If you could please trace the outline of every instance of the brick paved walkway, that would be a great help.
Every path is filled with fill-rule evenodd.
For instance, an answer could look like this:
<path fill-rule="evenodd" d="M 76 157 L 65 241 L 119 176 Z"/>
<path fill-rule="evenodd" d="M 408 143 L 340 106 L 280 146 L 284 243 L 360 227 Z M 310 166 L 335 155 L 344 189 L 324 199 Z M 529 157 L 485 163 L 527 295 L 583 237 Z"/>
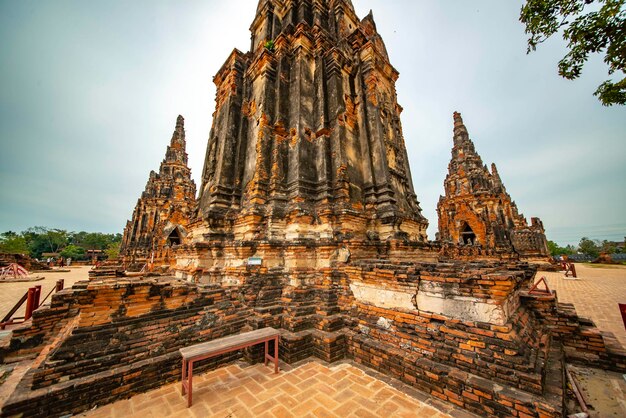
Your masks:
<path fill-rule="evenodd" d="M 556 290 L 559 302 L 574 303 L 578 315 L 592 319 L 600 330 L 612 332 L 621 344 L 626 348 L 626 332 L 617 303 L 626 303 L 626 266 L 613 266 L 605 268 L 592 267 L 588 265 L 577 263 L 576 267 L 578 278 L 577 280 L 566 279 L 563 273 L 538 272 L 536 278 L 546 276 L 550 290 Z"/>
<path fill-rule="evenodd" d="M 42 299 L 46 296 L 51 289 L 55 286 L 57 280 L 64 279 L 64 284 L 65 288 L 71 287 L 76 282 L 82 280 L 88 280 L 88 273 L 90 266 L 69 267 L 69 272 L 44 272 L 32 274 L 34 276 L 44 276 L 45 280 L 25 282 L 8 282 L 0 281 L 0 320 L 4 317 L 21 297 L 27 292 L 28 288 L 38 285 L 42 285 Z M 16 315 L 17 316 L 23 316 L 24 305 Z"/>
<path fill-rule="evenodd" d="M 217 417 L 221 418 L 270 417 L 284 418 L 295 417 L 393 417 L 421 418 L 468 417 L 474 416 L 424 396 L 424 402 L 409 396 L 347 363 L 327 366 L 317 362 L 310 362 L 296 368 L 273 374 L 270 368 L 262 365 L 246 366 L 239 364 L 230 365 L 202 375 L 194 376 L 193 406 L 187 410 L 185 399 L 180 392 L 180 383 L 171 384 L 156 390 L 105 406 L 81 415 L 91 418 L 116 417 Z"/>

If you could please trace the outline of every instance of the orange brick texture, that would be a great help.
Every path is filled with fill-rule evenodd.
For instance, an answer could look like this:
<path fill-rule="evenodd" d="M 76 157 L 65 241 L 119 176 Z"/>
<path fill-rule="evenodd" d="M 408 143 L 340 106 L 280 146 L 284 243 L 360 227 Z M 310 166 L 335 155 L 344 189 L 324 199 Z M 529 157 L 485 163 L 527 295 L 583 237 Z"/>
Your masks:
<path fill-rule="evenodd" d="M 153 389 L 180 379 L 180 347 L 238 333 L 246 329 L 272 326 L 281 329 L 280 358 L 290 364 L 313 356 L 329 362 L 350 359 L 401 381 L 436 398 L 484 416 L 560 417 L 563 392 L 561 359 L 585 358 L 604 368 L 622 368 L 624 357 L 608 348 L 596 330 L 559 306 L 554 299 L 524 294 L 535 272 L 523 263 L 462 263 L 392 263 L 381 261 L 362 261 L 319 270 L 301 269 L 291 276 L 264 268 L 230 268 L 228 277 L 241 283 L 235 287 L 212 285 L 202 287 L 172 279 L 84 282 L 53 297 L 51 306 L 37 311 L 31 325 L 15 331 L 10 347 L 4 349 L 5 361 L 26 356 L 38 356 L 32 369 L 26 374 L 2 410 L 2 417 L 23 413 L 35 417 L 75 413 Z M 380 289 L 417 290 L 421 281 L 447 283 L 465 297 L 501 304 L 521 293 L 520 302 L 505 325 L 466 321 L 416 310 L 382 308 L 357 300 L 349 287 L 354 280 L 377 285 Z M 197 371 L 212 370 L 241 358 L 253 363 L 262 361 L 261 346 L 208 361 Z"/>

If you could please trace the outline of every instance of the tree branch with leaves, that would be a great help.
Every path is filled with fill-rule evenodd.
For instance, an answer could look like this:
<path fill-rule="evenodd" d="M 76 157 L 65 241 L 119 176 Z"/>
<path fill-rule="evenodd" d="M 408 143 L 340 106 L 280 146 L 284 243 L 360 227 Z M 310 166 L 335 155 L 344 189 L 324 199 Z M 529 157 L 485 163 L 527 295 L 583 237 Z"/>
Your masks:
<path fill-rule="evenodd" d="M 604 61 L 608 67 L 608 74 L 622 80 L 607 80 L 600 85 L 594 94 L 606 106 L 626 104 L 626 0 L 528 0 L 521 10 L 520 20 L 525 26 L 525 32 L 529 34 L 527 54 L 536 50 L 537 46 L 561 31 L 564 39 L 568 44 L 569 51 L 558 65 L 559 75 L 570 80 L 580 77 L 584 65 L 591 53 L 604 53 Z"/>

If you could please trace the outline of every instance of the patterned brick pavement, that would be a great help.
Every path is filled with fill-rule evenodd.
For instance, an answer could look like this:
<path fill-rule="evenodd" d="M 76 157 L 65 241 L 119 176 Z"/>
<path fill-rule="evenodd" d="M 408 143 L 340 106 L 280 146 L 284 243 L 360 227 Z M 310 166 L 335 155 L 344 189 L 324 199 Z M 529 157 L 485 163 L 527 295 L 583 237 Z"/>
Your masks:
<path fill-rule="evenodd" d="M 180 392 L 180 383 L 171 384 L 156 390 L 105 406 L 81 415 L 90 418 L 112 417 L 117 418 L 133 416 L 142 417 L 215 417 L 223 418 L 270 417 L 282 418 L 295 417 L 403 417 L 410 418 L 472 417 L 472 415 L 424 396 L 424 402 L 408 395 L 346 363 L 328 366 L 317 362 L 309 362 L 299 367 L 282 371 L 278 374 L 273 374 L 270 368 L 262 365 L 247 366 L 240 364 L 230 365 L 202 375 L 194 376 L 194 404 L 187 410 L 185 399 Z"/>
<path fill-rule="evenodd" d="M 87 266 L 69 267 L 70 272 L 45 272 L 32 274 L 35 276 L 41 276 L 46 277 L 42 280 L 25 282 L 12 282 L 0 281 L 0 320 L 4 317 L 21 297 L 27 292 L 28 288 L 38 285 L 42 285 L 42 300 L 54 286 L 59 279 L 64 279 L 64 285 L 66 288 L 70 287 L 76 282 L 82 280 L 88 280 L 88 272 L 91 267 Z M 15 316 L 23 316 L 24 307 L 22 307 Z"/>
<path fill-rule="evenodd" d="M 563 273 L 538 272 L 536 278 L 546 276 L 550 290 L 556 290 L 559 302 L 573 303 L 579 316 L 590 318 L 594 321 L 599 329 L 613 333 L 622 346 L 626 347 L 626 332 L 617 303 L 626 303 L 626 266 L 592 267 L 588 265 L 577 263 L 576 267 L 578 279 L 565 278 Z"/>

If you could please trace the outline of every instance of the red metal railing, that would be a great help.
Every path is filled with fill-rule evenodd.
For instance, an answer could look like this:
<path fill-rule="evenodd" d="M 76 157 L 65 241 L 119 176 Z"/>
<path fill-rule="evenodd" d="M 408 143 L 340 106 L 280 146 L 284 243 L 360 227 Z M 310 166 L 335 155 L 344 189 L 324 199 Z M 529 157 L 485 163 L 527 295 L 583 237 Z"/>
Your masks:
<path fill-rule="evenodd" d="M 43 300 L 39 304 L 39 306 L 43 305 L 53 292 L 58 292 L 64 289 L 64 281 L 65 280 L 61 279 L 56 282 L 55 287 L 53 287 Z"/>
<path fill-rule="evenodd" d="M 63 290 L 65 280 L 61 279 L 56 282 L 55 287 L 51 289 L 47 296 L 41 302 L 41 285 L 37 285 L 28 289 L 28 290 L 20 299 L 3 319 L 0 323 L 0 329 L 4 330 L 6 326 L 22 323 L 28 320 L 32 317 L 33 312 L 41 306 L 53 292 Z M 12 317 L 21 307 L 25 302 L 26 304 L 25 313 L 23 317 Z"/>

